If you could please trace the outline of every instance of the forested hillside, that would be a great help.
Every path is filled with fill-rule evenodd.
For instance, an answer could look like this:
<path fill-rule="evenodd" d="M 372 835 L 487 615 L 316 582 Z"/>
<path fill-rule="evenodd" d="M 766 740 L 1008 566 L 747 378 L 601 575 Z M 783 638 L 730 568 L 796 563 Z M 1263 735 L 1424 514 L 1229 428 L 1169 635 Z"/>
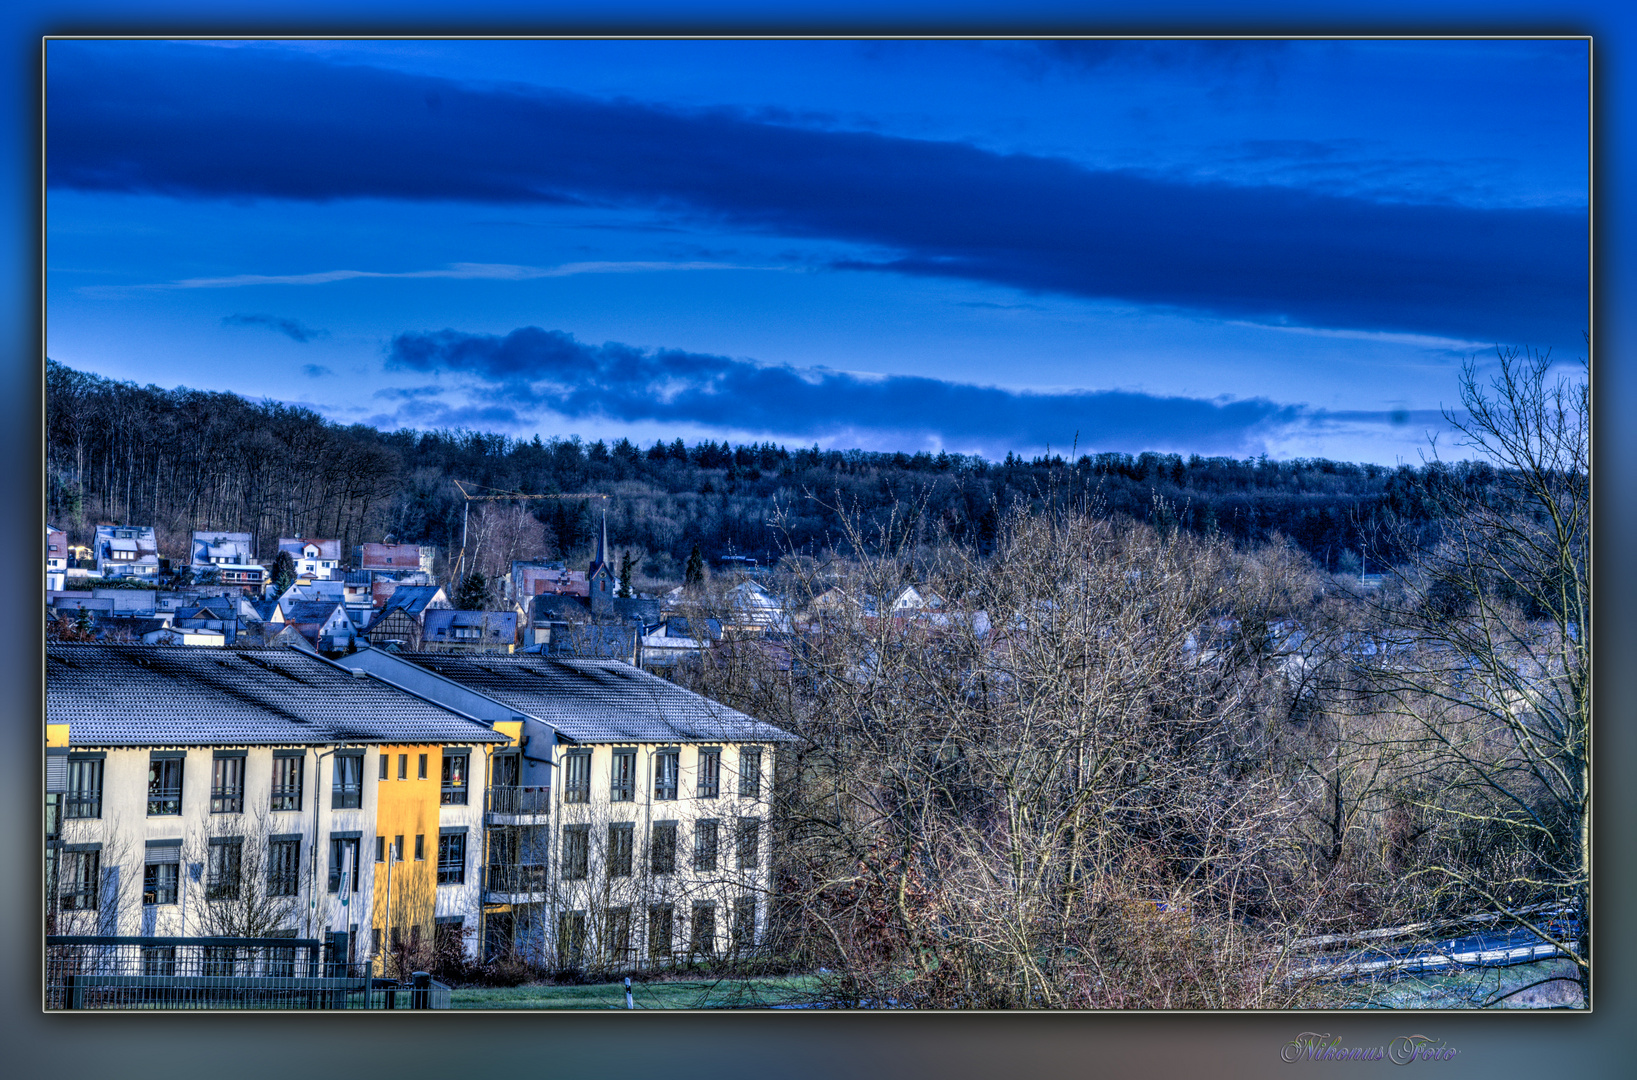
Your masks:
<path fill-rule="evenodd" d="M 1183 530 L 1255 543 L 1281 532 L 1330 570 L 1358 570 L 1360 553 L 1393 556 L 1387 534 L 1419 533 L 1434 524 L 1453 487 L 1488 487 L 1494 472 L 1484 465 L 1382 467 L 1324 461 L 1182 457 L 1155 453 L 1007 458 L 999 463 L 957 454 L 793 449 L 773 444 L 584 442 L 575 437 L 519 439 L 476 431 L 390 431 L 334 424 L 312 410 L 220 393 L 112 381 L 47 360 L 48 519 L 82 543 L 96 522 L 154 524 L 164 555 L 180 552 L 191 529 L 218 528 L 252 532 L 263 558 L 271 558 L 278 535 L 340 537 L 346 546 L 387 537 L 456 550 L 461 542 L 462 500 L 452 481 L 529 493 L 598 492 L 613 496 L 605 503 L 562 501 L 526 504 L 540 529 L 511 551 L 581 560 L 590 549 L 596 505 L 607 505 L 611 543 L 640 553 L 646 577 L 677 581 L 694 544 L 710 559 L 732 552 L 768 561 L 790 547 L 815 552 L 840 541 L 839 511 L 973 543 L 982 551 L 992 545 L 999 516 L 1014 504 L 1075 503 Z"/>

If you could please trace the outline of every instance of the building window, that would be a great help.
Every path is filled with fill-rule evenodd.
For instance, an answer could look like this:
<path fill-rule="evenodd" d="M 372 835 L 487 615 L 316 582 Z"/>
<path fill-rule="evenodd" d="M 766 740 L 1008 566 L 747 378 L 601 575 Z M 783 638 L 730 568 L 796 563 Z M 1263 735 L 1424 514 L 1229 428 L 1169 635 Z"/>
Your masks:
<path fill-rule="evenodd" d="M 466 845 L 466 835 L 463 831 L 454 833 L 440 834 L 437 873 L 437 881 L 438 885 L 455 884 L 463 884 L 465 877 Z"/>
<path fill-rule="evenodd" d="M 359 837 L 331 838 L 330 845 L 329 878 L 328 889 L 332 894 L 340 892 L 344 874 L 350 866 L 350 891 L 357 893 L 360 879 L 359 854 Z"/>
<path fill-rule="evenodd" d="M 755 942 L 756 918 L 756 900 L 752 898 L 742 898 L 735 901 L 733 910 L 731 934 L 731 942 L 734 952 L 739 955 L 747 954 L 754 950 Z"/>
<path fill-rule="evenodd" d="M 384 836 L 378 835 L 375 838 L 375 862 L 383 864 L 386 860 L 386 844 Z"/>
<path fill-rule="evenodd" d="M 714 872 L 717 868 L 717 860 L 719 823 L 714 820 L 701 820 L 695 824 L 695 844 L 693 862 L 693 869 L 697 871 Z"/>
<path fill-rule="evenodd" d="M 736 856 L 738 869 L 742 870 L 755 869 L 759 863 L 759 831 L 760 821 L 756 819 L 745 819 L 736 822 Z"/>
<path fill-rule="evenodd" d="M 649 912 L 647 940 L 649 957 L 654 960 L 669 959 L 672 954 L 674 930 L 674 910 L 671 904 L 651 905 Z"/>
<path fill-rule="evenodd" d="M 564 756 L 564 778 L 563 799 L 564 803 L 584 803 L 589 802 L 591 754 L 587 752 L 571 752 Z"/>
<path fill-rule="evenodd" d="M 612 755 L 610 799 L 616 802 L 634 800 L 636 767 L 636 750 L 615 750 Z"/>
<path fill-rule="evenodd" d="M 181 815 L 181 806 L 183 769 L 184 762 L 181 757 L 150 758 L 148 785 L 148 816 Z"/>
<path fill-rule="evenodd" d="M 58 876 L 60 909 L 66 911 L 96 910 L 98 906 L 100 875 L 100 847 L 76 850 L 71 849 L 63 851 Z"/>
<path fill-rule="evenodd" d="M 738 792 L 741 797 L 758 798 L 760 793 L 761 758 L 763 754 L 759 748 L 741 747 L 739 753 L 739 788 Z"/>
<path fill-rule="evenodd" d="M 675 872 L 676 822 L 654 823 L 651 833 L 650 851 L 651 859 L 651 872 L 655 874 L 669 874 Z"/>
<path fill-rule="evenodd" d="M 676 800 L 678 788 L 679 750 L 663 750 L 655 754 L 654 796 L 655 800 Z"/>
<path fill-rule="evenodd" d="M 709 957 L 715 955 L 715 903 L 706 901 L 693 903 L 689 949 L 690 955 L 698 957 Z"/>
<path fill-rule="evenodd" d="M 300 839 L 273 839 L 269 843 L 267 894 L 273 897 L 289 897 L 298 895 L 300 878 Z"/>
<path fill-rule="evenodd" d="M 392 847 L 392 855 L 393 861 L 401 863 L 404 859 L 404 837 L 401 833 L 394 836 Z"/>
<path fill-rule="evenodd" d="M 179 847 L 150 852 L 144 868 L 143 905 L 165 905 L 177 903 L 179 879 Z"/>
<path fill-rule="evenodd" d="M 275 756 L 273 763 L 271 801 L 271 811 L 299 811 L 302 807 L 302 785 L 304 769 L 304 756 Z"/>
<path fill-rule="evenodd" d="M 720 749 L 699 749 L 698 757 L 696 796 L 703 799 L 713 799 L 718 797 L 720 785 Z"/>
<path fill-rule="evenodd" d="M 67 764 L 67 789 L 63 813 L 66 819 L 91 819 L 100 818 L 103 780 L 103 760 L 69 757 Z"/>
<path fill-rule="evenodd" d="M 156 976 L 173 977 L 177 974 L 176 948 L 173 944 L 163 946 L 143 946 L 140 951 L 142 974 L 146 976 Z"/>
<path fill-rule="evenodd" d="M 603 948 L 605 960 L 613 964 L 623 964 L 631 960 L 631 909 L 627 907 L 609 909 L 605 915 L 605 925 L 603 939 Z"/>
<path fill-rule="evenodd" d="M 465 753 L 445 753 L 442 758 L 442 786 L 440 800 L 441 805 L 467 805 L 469 755 Z"/>
<path fill-rule="evenodd" d="M 332 794 L 332 809 L 361 808 L 362 802 L 363 752 L 337 753 L 334 759 Z"/>
<path fill-rule="evenodd" d="M 563 853 L 562 872 L 565 880 L 583 880 L 588 876 L 589 858 L 589 825 L 574 825 L 563 827 Z"/>
<path fill-rule="evenodd" d="M 424 753 L 418 755 L 418 778 L 423 780 L 428 778 L 428 755 Z"/>
<path fill-rule="evenodd" d="M 408 753 L 398 754 L 398 761 L 397 778 L 404 781 L 408 776 Z"/>
<path fill-rule="evenodd" d="M 417 834 L 415 837 L 414 850 L 414 859 L 417 861 L 424 861 L 424 834 Z"/>
<path fill-rule="evenodd" d="M 211 945 L 204 947 L 202 974 L 209 977 L 232 977 L 235 973 L 236 947 L 229 945 Z"/>
<path fill-rule="evenodd" d="M 379 781 L 384 781 L 389 780 L 390 755 L 386 753 L 379 754 L 378 777 Z"/>
<path fill-rule="evenodd" d="M 382 949 L 382 931 L 380 927 L 371 927 L 371 956 L 380 956 Z"/>
<path fill-rule="evenodd" d="M 239 813 L 243 812 L 245 759 L 242 755 L 224 756 L 216 756 L 213 762 L 211 796 L 211 813 Z"/>
<path fill-rule="evenodd" d="M 583 962 L 586 922 L 585 913 L 581 911 L 561 912 L 558 918 L 557 951 L 558 968 L 563 969 L 578 968 Z"/>
<path fill-rule="evenodd" d="M 235 900 L 239 898 L 242 860 L 242 837 L 212 837 L 208 846 L 208 873 L 206 894 L 207 900 Z"/>
<path fill-rule="evenodd" d="M 613 877 L 629 877 L 632 873 L 632 863 L 634 827 L 632 823 L 615 823 L 609 825 L 608 838 L 608 876 Z"/>

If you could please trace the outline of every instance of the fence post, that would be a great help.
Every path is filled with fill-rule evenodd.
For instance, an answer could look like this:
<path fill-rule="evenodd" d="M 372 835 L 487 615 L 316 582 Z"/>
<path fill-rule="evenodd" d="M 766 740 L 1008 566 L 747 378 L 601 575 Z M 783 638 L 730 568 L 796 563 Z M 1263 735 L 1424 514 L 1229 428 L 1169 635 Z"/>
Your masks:
<path fill-rule="evenodd" d="M 431 977 L 429 973 L 424 971 L 417 971 L 412 973 L 412 981 L 411 1008 L 417 1010 L 430 1009 L 430 991 Z"/>
<path fill-rule="evenodd" d="M 634 1005 L 632 993 L 632 985 L 630 976 L 624 977 L 624 985 L 626 1008 L 630 1010 L 634 1009 Z"/>
<path fill-rule="evenodd" d="M 66 992 L 66 1009 L 83 1009 L 83 989 L 78 976 L 74 974 L 69 974 L 64 977 L 64 988 Z"/>

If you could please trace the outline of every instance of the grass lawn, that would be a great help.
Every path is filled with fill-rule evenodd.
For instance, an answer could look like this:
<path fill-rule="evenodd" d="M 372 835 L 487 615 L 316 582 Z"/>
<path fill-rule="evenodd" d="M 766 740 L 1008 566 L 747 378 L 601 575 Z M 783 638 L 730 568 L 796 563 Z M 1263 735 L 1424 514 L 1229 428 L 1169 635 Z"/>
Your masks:
<path fill-rule="evenodd" d="M 807 976 L 776 976 L 750 978 L 633 980 L 633 998 L 636 1009 L 694 1009 L 753 1008 L 813 999 L 813 980 Z M 531 984 L 507 988 L 469 988 L 452 990 L 451 1005 L 453 1009 L 552 1009 L 601 1010 L 625 1008 L 623 981 L 588 985 Z"/>

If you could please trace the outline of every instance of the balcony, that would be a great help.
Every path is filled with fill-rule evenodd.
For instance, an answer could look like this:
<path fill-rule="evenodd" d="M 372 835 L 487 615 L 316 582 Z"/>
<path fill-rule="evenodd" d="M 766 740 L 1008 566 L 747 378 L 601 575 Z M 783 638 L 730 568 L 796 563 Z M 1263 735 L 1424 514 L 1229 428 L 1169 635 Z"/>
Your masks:
<path fill-rule="evenodd" d="M 488 823 L 494 825 L 516 825 L 545 824 L 550 812 L 551 792 L 550 786 L 491 786 L 485 790 L 485 808 Z"/>
<path fill-rule="evenodd" d="M 487 904 L 523 904 L 542 900 L 548 887 L 549 869 L 546 864 L 497 864 L 487 866 L 484 877 L 483 902 Z"/>

